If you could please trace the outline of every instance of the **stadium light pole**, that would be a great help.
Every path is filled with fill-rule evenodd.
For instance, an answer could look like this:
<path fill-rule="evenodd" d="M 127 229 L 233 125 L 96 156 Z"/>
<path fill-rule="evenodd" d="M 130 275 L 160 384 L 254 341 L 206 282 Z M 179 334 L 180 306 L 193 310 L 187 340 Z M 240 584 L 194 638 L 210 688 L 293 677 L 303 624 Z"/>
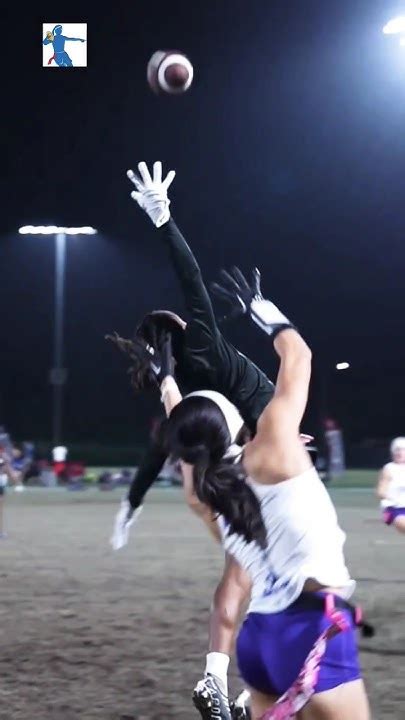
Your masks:
<path fill-rule="evenodd" d="M 19 234 L 40 235 L 53 235 L 55 240 L 55 277 L 54 300 L 54 332 L 53 355 L 53 366 L 50 371 L 49 379 L 53 389 L 52 434 L 54 446 L 60 445 L 62 437 L 63 401 L 63 392 L 67 377 L 67 370 L 63 367 L 64 351 L 64 316 L 65 294 L 66 246 L 67 235 L 94 235 L 98 231 L 89 226 L 77 227 L 39 226 L 24 226 L 19 229 Z"/>

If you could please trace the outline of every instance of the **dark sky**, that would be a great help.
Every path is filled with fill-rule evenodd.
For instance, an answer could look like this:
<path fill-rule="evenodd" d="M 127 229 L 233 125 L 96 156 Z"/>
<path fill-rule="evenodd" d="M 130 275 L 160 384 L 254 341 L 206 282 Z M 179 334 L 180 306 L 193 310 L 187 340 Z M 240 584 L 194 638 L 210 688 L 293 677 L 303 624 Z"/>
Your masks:
<path fill-rule="evenodd" d="M 47 373 L 52 363 L 53 274 L 54 252 L 52 237 L 20 237 L 16 231 L 23 224 L 95 225 L 99 235 L 69 240 L 67 272 L 66 364 L 69 369 L 65 423 L 66 439 L 124 443 L 146 432 L 150 400 L 131 398 L 123 360 L 102 339 L 109 330 L 130 334 L 146 310 L 161 307 L 183 310 L 174 275 L 151 225 L 129 197 L 130 187 L 124 172 L 139 161 L 160 159 L 178 173 L 171 192 L 173 214 L 196 253 L 207 279 L 214 279 L 220 267 L 236 263 L 247 271 L 256 263 L 262 270 L 264 292 L 294 320 L 312 345 L 318 367 L 329 368 L 330 412 L 341 420 L 352 439 L 405 433 L 404 259 L 405 255 L 405 51 L 396 39 L 383 36 L 380 29 L 391 16 L 405 11 L 405 3 L 355 0 L 214 0 L 160 3 L 156 2 L 118 2 L 84 12 L 83 5 L 52 3 L 47 14 L 11 12 L 2 40 L 1 189 L 0 259 L 2 272 L 1 417 L 17 437 L 47 438 L 50 434 L 50 390 Z M 88 22 L 88 69 L 42 69 L 42 22 Z M 195 84 L 186 96 L 155 98 L 145 83 L 146 63 L 153 52 L 162 47 L 186 51 L 195 66 Z M 265 337 L 252 327 L 239 324 L 228 329 L 229 338 L 271 373 L 275 369 L 272 352 Z M 348 360 L 353 368 L 339 378 L 333 371 L 335 361 Z"/>

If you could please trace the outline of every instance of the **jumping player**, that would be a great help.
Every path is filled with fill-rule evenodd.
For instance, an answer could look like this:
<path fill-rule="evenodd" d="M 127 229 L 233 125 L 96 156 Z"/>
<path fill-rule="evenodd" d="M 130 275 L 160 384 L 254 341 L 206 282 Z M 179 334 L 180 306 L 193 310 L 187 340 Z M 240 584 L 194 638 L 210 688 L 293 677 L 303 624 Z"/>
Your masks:
<path fill-rule="evenodd" d="M 214 603 L 205 678 L 197 687 L 195 701 L 203 717 L 230 718 L 227 696 L 227 670 L 237 616 L 245 598 L 250 596 L 250 605 L 237 641 L 237 657 L 241 675 L 251 689 L 252 718 L 280 719 L 295 717 L 307 720 L 369 720 L 369 708 L 359 666 L 354 622 L 348 600 L 356 587 L 346 567 L 343 551 L 345 536 L 339 526 L 333 504 L 299 438 L 299 426 L 306 406 L 311 370 L 311 353 L 303 339 L 273 303 L 264 299 L 260 292 L 253 294 L 245 280 L 239 275 L 225 276 L 224 294 L 247 312 L 258 326 L 271 338 L 280 361 L 275 394 L 259 418 L 256 436 L 241 449 L 236 443 L 238 423 L 225 398 L 211 392 L 195 392 L 183 399 L 170 372 L 161 384 L 161 393 L 168 416 L 167 439 L 172 456 L 181 460 L 185 490 L 204 507 L 206 522 L 219 528 L 228 560 L 218 593 L 223 594 L 221 603 Z"/>
<path fill-rule="evenodd" d="M 132 362 L 131 374 L 132 384 L 136 390 L 153 385 L 158 389 L 160 372 L 159 345 L 162 333 L 171 332 L 173 352 L 176 363 L 176 378 L 183 393 L 203 388 L 218 390 L 237 406 L 250 433 L 254 434 L 259 416 L 273 395 L 274 386 L 265 374 L 253 363 L 224 338 L 218 327 L 210 298 L 202 278 L 201 271 L 190 248 L 171 217 L 167 191 L 176 174 L 172 170 L 162 181 L 162 163 L 156 162 L 153 167 L 153 180 L 145 163 L 138 163 L 139 177 L 130 169 L 128 176 L 137 188 L 131 195 L 153 222 L 159 241 L 166 245 L 180 285 L 189 318 L 187 323 L 176 314 L 168 311 L 159 311 L 148 314 L 138 328 L 133 341 L 114 336 L 109 336 L 122 351 L 128 354 Z M 156 479 L 167 457 L 159 433 L 142 462 L 130 489 L 128 499 L 123 502 L 117 515 L 111 543 L 114 549 L 122 548 L 128 540 L 129 528 L 141 511 L 144 495 Z M 253 280 L 254 287 L 260 278 L 256 273 Z"/>
<path fill-rule="evenodd" d="M 388 525 L 393 525 L 399 533 L 405 533 L 405 437 L 397 437 L 392 441 L 390 449 L 391 453 L 392 461 L 386 464 L 381 470 L 377 487 L 377 494 L 380 499 L 380 503 L 383 514 L 383 520 Z"/>

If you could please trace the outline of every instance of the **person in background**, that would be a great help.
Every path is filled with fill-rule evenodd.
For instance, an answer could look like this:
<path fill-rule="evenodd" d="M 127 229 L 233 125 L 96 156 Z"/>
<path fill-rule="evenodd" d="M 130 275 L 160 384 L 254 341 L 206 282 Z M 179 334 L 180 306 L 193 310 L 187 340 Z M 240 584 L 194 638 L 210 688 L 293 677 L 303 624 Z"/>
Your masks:
<path fill-rule="evenodd" d="M 380 504 L 383 515 L 383 521 L 388 525 L 393 525 L 398 532 L 405 533 L 405 437 L 397 437 L 392 442 L 390 448 L 392 460 L 383 467 L 380 473 L 377 486 L 377 495 L 380 500 Z"/>
<path fill-rule="evenodd" d="M 24 489 L 22 484 L 20 472 L 14 468 L 14 459 L 13 454 L 14 448 L 7 447 L 3 445 L 0 448 L 0 540 L 7 537 L 4 527 L 4 511 L 6 488 L 10 483 L 14 485 L 16 491 L 20 491 Z"/>
<path fill-rule="evenodd" d="M 65 446 L 55 446 L 52 451 L 53 465 L 53 469 L 56 476 L 58 480 L 64 479 L 66 471 L 66 462 L 68 450 Z"/>

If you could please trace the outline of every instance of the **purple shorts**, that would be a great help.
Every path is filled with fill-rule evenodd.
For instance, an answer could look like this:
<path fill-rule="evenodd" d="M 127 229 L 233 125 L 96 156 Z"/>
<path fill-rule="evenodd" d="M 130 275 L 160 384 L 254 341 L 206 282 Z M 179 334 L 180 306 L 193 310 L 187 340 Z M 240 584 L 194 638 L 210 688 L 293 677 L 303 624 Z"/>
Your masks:
<path fill-rule="evenodd" d="M 237 657 L 240 673 L 244 681 L 253 689 L 265 694 L 279 696 L 286 692 L 296 679 L 306 659 L 319 635 L 331 624 L 324 611 L 317 609 L 299 608 L 299 598 L 294 604 L 282 612 L 270 614 L 252 613 L 247 615 L 237 639 Z M 352 615 L 347 609 L 343 613 L 349 624 L 349 629 L 340 633 L 329 640 L 321 665 L 315 692 L 321 692 L 361 678 L 358 656 L 356 630 Z"/>
<path fill-rule="evenodd" d="M 405 516 L 405 508 L 401 507 L 386 507 L 383 512 L 383 520 L 387 525 L 391 525 L 397 517 Z"/>

